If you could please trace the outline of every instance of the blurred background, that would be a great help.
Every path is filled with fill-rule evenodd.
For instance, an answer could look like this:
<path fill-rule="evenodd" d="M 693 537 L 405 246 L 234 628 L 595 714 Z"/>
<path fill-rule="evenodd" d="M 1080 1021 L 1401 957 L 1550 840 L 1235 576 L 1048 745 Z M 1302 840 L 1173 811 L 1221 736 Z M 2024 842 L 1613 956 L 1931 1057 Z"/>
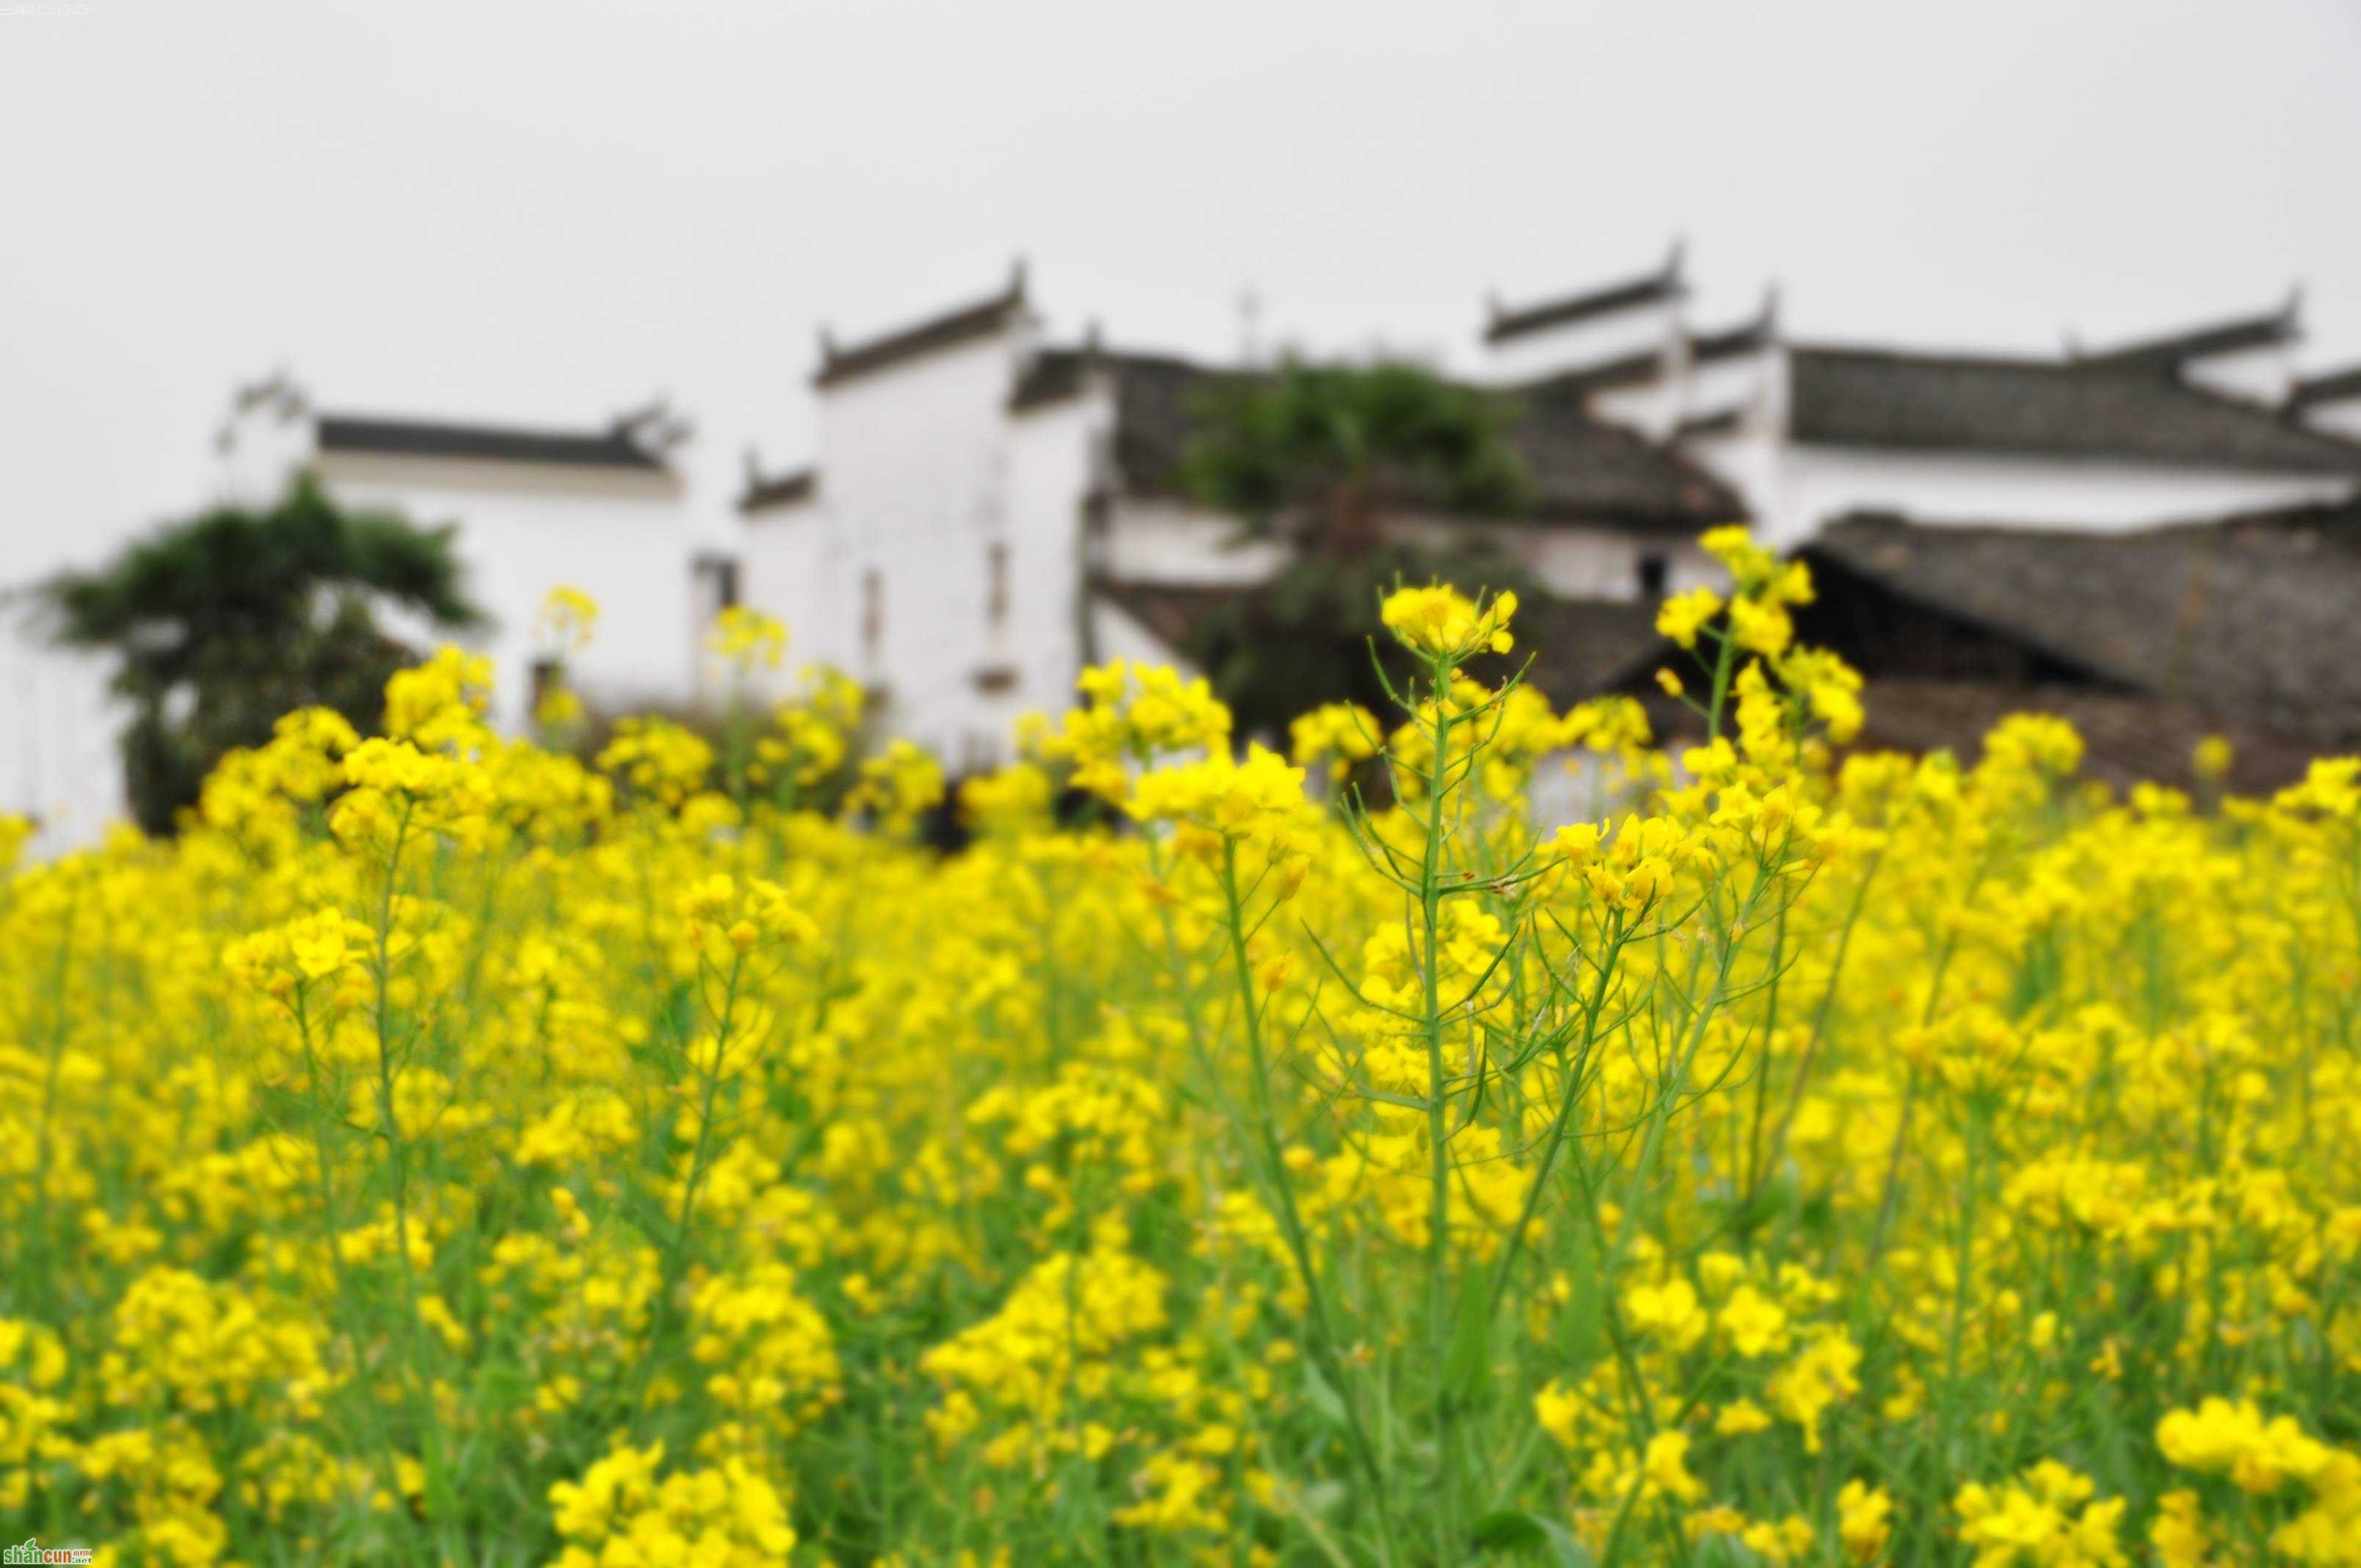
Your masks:
<path fill-rule="evenodd" d="M 559 663 L 593 708 L 713 701 L 705 625 L 732 603 L 788 620 L 795 651 L 860 678 L 877 722 L 972 772 L 1004 761 L 1015 713 L 1060 704 L 1079 664 L 1112 656 L 1177 657 L 1215 674 L 1251 717 L 1326 695 L 1361 583 L 1375 571 L 1461 565 L 1527 592 L 1551 696 L 1653 692 L 1659 602 L 1713 579 L 1693 535 L 1735 520 L 1810 561 L 1823 591 L 1798 628 L 1863 666 L 1875 740 L 1968 748 L 1991 716 L 2029 703 L 2078 718 L 2102 773 L 2182 777 L 2195 739 L 2224 734 L 2248 783 L 2360 737 L 2361 207 L 2348 197 L 2361 123 L 2361 10 L 2341 0 L 1937 8 L 1843 4 L 1095 5 L 166 4 L 0 3 L 0 808 L 34 812 L 60 844 L 131 809 L 164 826 L 212 751 L 251 733 L 280 694 L 325 696 L 447 630 L 495 655 L 507 722 L 522 727 Z M 563 583 L 603 606 L 590 651 L 556 648 L 536 609 Z M 392 517 L 438 526 L 456 577 L 368 526 Z"/>

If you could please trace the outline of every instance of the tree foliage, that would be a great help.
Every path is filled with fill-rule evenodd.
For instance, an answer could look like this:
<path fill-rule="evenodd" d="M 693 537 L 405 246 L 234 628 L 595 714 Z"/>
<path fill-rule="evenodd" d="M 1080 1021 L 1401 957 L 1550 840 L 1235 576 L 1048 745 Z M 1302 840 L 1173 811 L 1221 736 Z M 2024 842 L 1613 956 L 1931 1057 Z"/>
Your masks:
<path fill-rule="evenodd" d="M 1376 612 L 1379 593 L 1396 581 L 1451 580 L 1465 587 L 1531 592 L 1520 565 L 1481 535 L 1453 528 L 1432 539 L 1387 536 L 1388 517 L 1505 517 L 1529 505 L 1532 488 L 1510 435 L 1519 411 L 1511 400 L 1398 361 L 1363 367 L 1286 365 L 1274 376 L 1220 384 L 1200 401 L 1181 472 L 1186 488 L 1200 502 L 1241 517 L 1246 538 L 1280 541 L 1292 554 L 1281 571 L 1198 621 L 1183 651 L 1210 676 L 1245 732 L 1277 733 L 1290 717 L 1323 703 L 1347 700 L 1382 710 L 1385 696 L 1372 663 L 1371 638 L 1388 651 Z"/>
<path fill-rule="evenodd" d="M 134 710 L 121 741 L 133 814 L 149 832 L 167 832 L 222 753 L 268 740 L 277 716 L 303 706 L 330 706 L 367 732 L 379 722 L 386 677 L 415 655 L 377 624 L 379 609 L 396 609 L 445 630 L 478 625 L 485 617 L 466 595 L 452 526 L 423 530 L 391 513 L 341 510 L 307 477 L 300 477 L 268 511 L 225 506 L 133 542 L 100 568 L 52 578 L 43 592 L 60 645 L 105 652 L 119 661 L 112 685 Z"/>

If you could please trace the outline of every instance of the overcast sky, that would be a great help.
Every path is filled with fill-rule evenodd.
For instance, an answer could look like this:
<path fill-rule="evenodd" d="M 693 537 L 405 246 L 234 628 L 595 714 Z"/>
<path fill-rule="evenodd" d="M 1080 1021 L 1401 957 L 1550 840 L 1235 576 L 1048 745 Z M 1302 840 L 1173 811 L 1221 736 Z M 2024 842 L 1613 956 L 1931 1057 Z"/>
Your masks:
<path fill-rule="evenodd" d="M 1388 347 L 1467 359 L 1487 290 L 1526 299 L 1641 269 L 1686 234 L 1703 316 L 1741 313 L 1775 278 L 1791 331 L 1823 338 L 2048 351 L 2070 329 L 2092 343 L 2268 305 L 2302 280 L 2313 366 L 2361 356 L 2361 5 L 2346 0 L 1899 5 L 1467 0 L 1139 4 L 554 0 L 470 2 L 0 0 L 0 576 L 42 569 L 206 499 L 210 440 L 233 385 L 282 364 L 335 409 L 582 426 L 665 390 L 698 424 L 692 467 L 716 516 L 750 442 L 777 466 L 808 455 L 815 327 L 849 338 L 987 291 L 1021 251 L 1054 332 L 1099 319 L 1112 342 L 1219 356 L 1235 351 L 1243 288 L 1263 297 L 1268 334 L 1318 350 Z"/>

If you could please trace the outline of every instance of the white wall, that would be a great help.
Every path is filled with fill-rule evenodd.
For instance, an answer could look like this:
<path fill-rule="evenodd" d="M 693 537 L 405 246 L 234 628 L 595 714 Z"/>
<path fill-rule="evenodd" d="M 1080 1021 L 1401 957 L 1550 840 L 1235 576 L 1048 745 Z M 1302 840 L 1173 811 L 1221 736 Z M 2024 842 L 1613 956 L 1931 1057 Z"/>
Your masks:
<path fill-rule="evenodd" d="M 31 577 L 11 586 L 10 597 L 0 598 L 0 812 L 31 817 L 40 825 L 31 852 L 44 856 L 94 840 L 109 823 L 126 817 L 126 806 L 116 737 L 130 715 L 107 693 L 113 661 L 93 655 L 64 652 L 49 646 L 42 620 L 25 593 Z"/>
<path fill-rule="evenodd" d="M 1161 640 L 1128 611 L 1102 595 L 1093 596 L 1090 609 L 1093 620 L 1093 635 L 1101 663 L 1126 661 L 1140 663 L 1170 665 L 1191 679 L 1201 673 L 1180 652 Z"/>
<path fill-rule="evenodd" d="M 1099 556 L 1105 575 L 1116 580 L 1177 586 L 1236 586 L 1261 582 L 1274 574 L 1289 556 L 1286 547 L 1273 541 L 1245 538 L 1237 517 L 1175 499 L 1126 497 L 1116 502 L 1113 522 Z"/>
<path fill-rule="evenodd" d="M 2293 356 L 2285 345 L 2267 345 L 2234 353 L 2212 356 L 2184 363 L 2181 375 L 2191 383 L 2242 400 L 2275 409 L 2283 404 L 2293 386 Z"/>
<path fill-rule="evenodd" d="M 2361 397 L 2312 406 L 2303 413 L 2303 422 L 2313 429 L 2361 441 Z"/>
<path fill-rule="evenodd" d="M 1861 509 L 1897 511 L 1922 521 L 2007 524 L 2114 532 L 2343 497 L 2352 490 L 2351 481 L 2338 477 L 2057 459 L 1949 456 L 1923 453 L 1805 446 L 1790 449 L 1773 536 L 1782 545 L 1800 540 L 1829 519 Z"/>
<path fill-rule="evenodd" d="M 680 481 L 670 474 L 624 469 L 326 453 L 314 458 L 312 469 L 341 507 L 396 509 L 417 525 L 458 522 L 457 550 L 467 568 L 468 592 L 497 621 L 491 630 L 457 639 L 491 655 L 499 685 L 492 717 L 502 728 L 519 728 L 530 717 L 531 667 L 541 652 L 533 636 L 536 611 L 551 587 L 568 585 L 589 594 L 602 608 L 594 642 L 569 664 L 575 685 L 587 702 L 607 708 L 694 701 L 707 674 L 701 652 L 704 626 L 694 612 L 690 565 L 696 540 Z"/>
<path fill-rule="evenodd" d="M 983 655 L 994 667 L 1013 673 L 1016 684 L 996 695 L 976 694 L 975 746 L 994 760 L 1005 760 L 1015 719 L 1026 711 L 1060 712 L 1073 701 L 1074 682 L 1087 658 L 1099 656 L 1089 643 L 1084 585 L 1092 568 L 1091 545 L 1084 533 L 1083 504 L 1098 479 L 1098 455 L 1111 437 L 1115 411 L 1110 389 L 1103 384 L 1088 387 L 1082 396 L 1011 416 L 1008 505 L 1009 597 L 1005 616 L 996 627 L 986 625 Z"/>
<path fill-rule="evenodd" d="M 1049 545 L 1020 532 L 1015 515 L 1014 445 L 1005 401 L 1033 327 L 1021 320 L 1002 332 L 818 389 L 817 519 L 783 518 L 783 543 L 770 543 L 765 521 L 748 527 L 762 560 L 752 603 L 774 613 L 786 607 L 800 658 L 833 662 L 872 688 L 881 726 L 931 748 L 954 770 L 998 724 L 997 716 L 981 716 L 975 677 L 994 657 L 987 637 L 1008 648 L 1015 632 L 988 626 L 990 547 L 998 543 L 1010 550 L 1011 625 L 1045 628 L 1036 580 Z M 873 573 L 883 590 L 877 639 L 863 637 L 865 583 Z M 814 593 L 786 587 L 797 573 L 817 575 L 816 591 L 832 601 L 814 611 Z M 799 541 L 794 532 L 817 521 L 818 541 Z"/>
<path fill-rule="evenodd" d="M 1975 455 L 1795 444 L 1785 440 L 1787 381 L 1783 351 L 1772 351 L 1706 368 L 1719 389 L 1699 404 L 1719 407 L 1723 394 L 1741 400 L 1744 412 L 1735 432 L 1689 437 L 1680 450 L 1736 489 L 1747 503 L 1759 536 L 1781 550 L 1805 543 L 1826 521 L 1854 510 L 1890 510 L 1928 523 L 1954 522 L 2118 531 L 2345 496 L 2353 484 L 2339 477 L 2004 454 Z"/>
<path fill-rule="evenodd" d="M 847 554 L 840 533 L 832 526 L 823 494 L 803 501 L 763 510 L 743 519 L 737 547 L 742 565 L 741 587 L 746 604 L 784 622 L 790 632 L 786 667 L 770 685 L 782 696 L 800 666 L 815 663 L 833 663 L 851 672 L 857 607 L 846 577 Z"/>
<path fill-rule="evenodd" d="M 1676 297 L 1534 331 L 1486 345 L 1480 373 L 1485 380 L 1504 384 L 1535 379 L 1569 369 L 1590 367 L 1636 352 L 1661 351 L 1673 342 L 1682 327 L 1682 302 Z"/>

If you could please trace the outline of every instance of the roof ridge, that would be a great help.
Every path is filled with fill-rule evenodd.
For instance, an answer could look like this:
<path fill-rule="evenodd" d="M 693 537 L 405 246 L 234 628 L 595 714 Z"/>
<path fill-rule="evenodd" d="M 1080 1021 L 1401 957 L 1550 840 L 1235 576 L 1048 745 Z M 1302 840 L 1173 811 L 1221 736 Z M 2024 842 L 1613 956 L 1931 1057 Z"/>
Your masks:
<path fill-rule="evenodd" d="M 664 454 L 639 442 L 632 425 L 620 422 L 590 430 L 470 422 L 462 420 L 323 411 L 314 414 L 314 434 L 322 450 L 373 454 L 589 466 L 632 466 L 669 472 Z"/>
<path fill-rule="evenodd" d="M 997 293 L 939 313 L 910 324 L 872 335 L 848 347 L 838 345 L 825 325 L 818 334 L 822 362 L 813 378 L 814 386 L 825 387 L 997 330 L 1010 315 L 1024 309 L 1027 302 L 1027 266 L 1019 258 L 1006 284 Z"/>
<path fill-rule="evenodd" d="M 2295 379 L 2286 405 L 2291 410 L 2361 398 L 2361 362 L 2339 369 Z"/>
<path fill-rule="evenodd" d="M 2303 289 L 2299 282 L 2282 305 L 2270 312 L 2232 317 L 2169 333 L 2158 334 L 2094 353 L 2071 352 L 2072 362 L 2084 365 L 2160 366 L 2175 368 L 2189 361 L 2252 347 L 2296 341 L 2301 334 L 2300 317 Z"/>
<path fill-rule="evenodd" d="M 1651 272 L 1510 310 L 1496 299 L 1488 301 L 1488 321 L 1482 341 L 1492 345 L 1554 326 L 1686 294 L 1684 241 L 1676 237 L 1664 262 Z"/>

